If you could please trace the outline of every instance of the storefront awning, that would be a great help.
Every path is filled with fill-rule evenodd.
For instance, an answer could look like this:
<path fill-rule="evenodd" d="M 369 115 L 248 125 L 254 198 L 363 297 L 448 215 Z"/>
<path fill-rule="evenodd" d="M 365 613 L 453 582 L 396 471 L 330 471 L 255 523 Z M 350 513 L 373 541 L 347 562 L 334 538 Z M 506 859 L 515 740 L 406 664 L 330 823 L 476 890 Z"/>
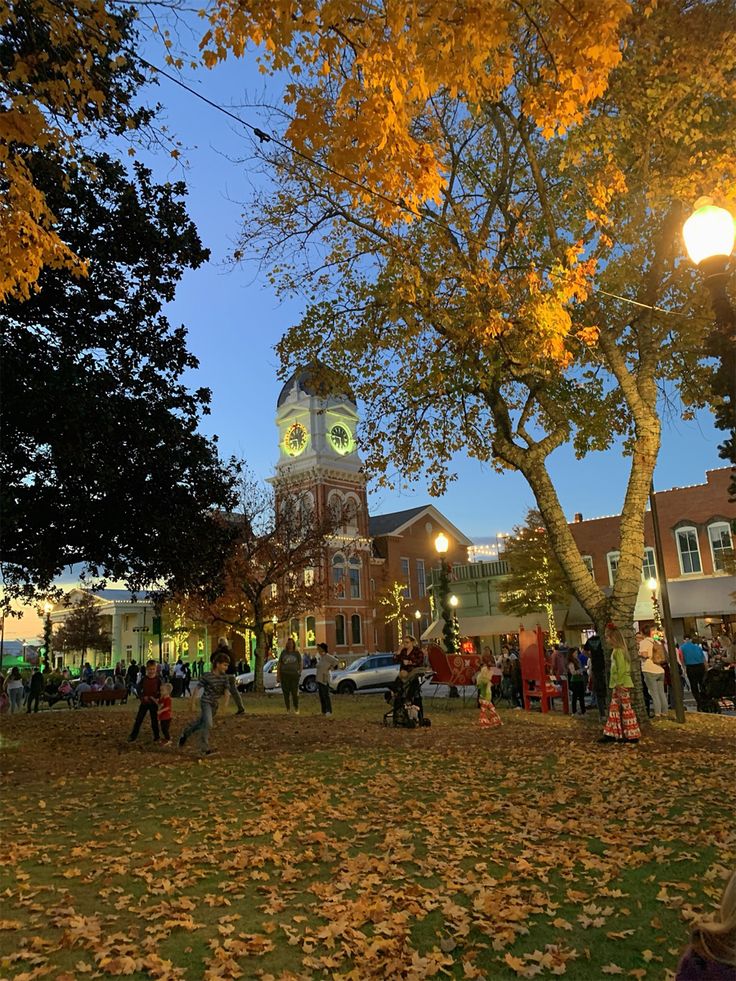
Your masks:
<path fill-rule="evenodd" d="M 736 590 L 736 576 L 718 576 L 701 579 L 670 581 L 668 587 L 672 618 L 719 616 L 725 614 L 736 614 L 736 603 L 732 595 Z"/>
<path fill-rule="evenodd" d="M 532 629 L 538 626 L 545 630 L 549 629 L 546 615 L 542 613 L 534 613 L 522 616 L 501 614 L 473 617 L 458 617 L 460 635 L 467 637 L 489 637 L 495 635 L 518 633 L 521 624 L 527 629 Z M 444 625 L 444 619 L 437 619 L 430 626 L 421 636 L 421 640 L 432 640 L 441 638 Z"/>

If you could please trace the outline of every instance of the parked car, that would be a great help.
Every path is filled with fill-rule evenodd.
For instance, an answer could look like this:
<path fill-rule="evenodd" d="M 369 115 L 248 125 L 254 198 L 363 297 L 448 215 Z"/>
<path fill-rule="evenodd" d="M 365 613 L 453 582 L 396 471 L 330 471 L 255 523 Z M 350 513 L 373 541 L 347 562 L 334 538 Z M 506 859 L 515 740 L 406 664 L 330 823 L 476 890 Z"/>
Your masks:
<path fill-rule="evenodd" d="M 280 689 L 277 679 L 276 669 L 279 659 L 270 659 L 265 664 L 263 670 L 263 676 L 264 690 L 269 693 Z M 301 671 L 300 682 L 300 687 L 304 692 L 313 693 L 317 691 L 316 668 L 308 668 Z M 254 672 L 248 672 L 237 676 L 236 683 L 240 691 L 252 691 L 255 677 Z"/>
<path fill-rule="evenodd" d="M 379 653 L 360 658 L 344 669 L 331 672 L 330 677 L 330 688 L 339 694 L 354 694 L 360 692 L 372 692 L 388 690 L 389 686 L 397 678 L 399 668 L 392 653 Z"/>

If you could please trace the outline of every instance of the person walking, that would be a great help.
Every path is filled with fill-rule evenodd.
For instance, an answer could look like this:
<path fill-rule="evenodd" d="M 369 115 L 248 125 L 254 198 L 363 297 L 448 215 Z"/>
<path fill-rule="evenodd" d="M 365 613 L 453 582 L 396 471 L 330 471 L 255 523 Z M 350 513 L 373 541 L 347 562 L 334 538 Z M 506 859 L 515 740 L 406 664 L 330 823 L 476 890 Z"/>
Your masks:
<path fill-rule="evenodd" d="M 5 681 L 5 691 L 8 696 L 10 709 L 11 714 L 22 711 L 24 688 L 23 680 L 19 668 L 16 666 L 12 668 Z"/>
<path fill-rule="evenodd" d="M 680 648 L 682 655 L 689 684 L 698 709 L 700 712 L 703 700 L 702 685 L 705 673 L 706 656 L 701 645 L 694 642 L 690 636 L 686 636 Z"/>
<path fill-rule="evenodd" d="M 634 687 L 625 640 L 619 628 L 614 623 L 609 623 L 606 628 L 605 637 L 606 641 L 612 648 L 609 687 L 611 691 L 610 709 L 600 742 L 604 743 L 613 742 L 637 743 L 641 736 L 639 725 L 632 705 L 631 696 Z"/>
<path fill-rule="evenodd" d="M 641 660 L 642 671 L 651 699 L 655 718 L 667 717 L 669 708 L 664 688 L 665 678 L 664 665 L 666 661 L 663 647 L 650 636 L 650 627 L 642 627 L 639 643 L 639 653 Z"/>
<path fill-rule="evenodd" d="M 154 742 L 159 742 L 160 738 L 158 720 L 158 705 L 161 689 L 161 680 L 156 660 L 151 659 L 146 662 L 146 672 L 136 689 L 140 703 L 132 731 L 128 738 L 129 743 L 136 740 L 146 715 L 150 714 L 151 725 Z"/>
<path fill-rule="evenodd" d="M 177 745 L 182 748 L 189 737 L 195 732 L 199 731 L 201 752 L 204 757 L 214 752 L 209 746 L 209 733 L 214 722 L 220 701 L 228 690 L 237 705 L 237 714 L 243 714 L 245 710 L 235 682 L 235 676 L 227 673 L 230 660 L 228 652 L 221 651 L 214 653 L 212 661 L 212 671 L 204 674 L 192 697 L 193 701 L 200 697 L 200 716 L 184 728 Z"/>
<path fill-rule="evenodd" d="M 338 664 L 338 659 L 332 655 L 329 654 L 327 644 L 321 643 L 316 646 L 320 654 L 316 670 L 316 678 L 322 714 L 327 717 L 332 717 L 332 709 L 329 684 L 329 674 L 331 669 L 335 668 Z"/>
<path fill-rule="evenodd" d="M 567 674 L 572 701 L 571 708 L 572 715 L 577 715 L 577 706 L 579 702 L 581 715 L 585 715 L 586 711 L 585 700 L 585 695 L 586 681 L 584 673 L 577 656 L 574 651 L 569 651 L 567 657 Z"/>
<path fill-rule="evenodd" d="M 589 658 L 590 666 L 591 688 L 595 698 L 600 720 L 606 720 L 607 686 L 606 682 L 605 661 L 603 646 L 600 638 L 597 632 L 589 636 L 583 647 Z"/>
<path fill-rule="evenodd" d="M 37 667 L 34 671 L 30 681 L 29 691 L 27 699 L 27 714 L 31 714 L 32 703 L 36 714 L 39 710 L 39 704 L 41 696 L 44 690 L 44 677 L 42 671 Z"/>
<path fill-rule="evenodd" d="M 296 647 L 293 637 L 289 637 L 279 658 L 276 670 L 277 674 L 277 681 L 281 686 L 286 707 L 287 713 L 291 711 L 290 701 L 293 705 L 295 714 L 299 715 L 299 696 L 298 692 L 302 666 L 302 658 Z"/>

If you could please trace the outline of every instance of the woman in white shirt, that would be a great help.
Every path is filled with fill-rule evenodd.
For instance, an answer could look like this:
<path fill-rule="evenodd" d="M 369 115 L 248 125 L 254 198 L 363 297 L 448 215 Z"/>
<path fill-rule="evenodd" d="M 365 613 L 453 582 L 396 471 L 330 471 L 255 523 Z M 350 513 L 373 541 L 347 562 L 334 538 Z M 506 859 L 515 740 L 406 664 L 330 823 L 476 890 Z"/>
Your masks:
<path fill-rule="evenodd" d="M 23 680 L 17 667 L 13 667 L 5 682 L 5 689 L 8 695 L 10 703 L 10 712 L 22 711 L 22 706 L 24 690 Z"/>
<path fill-rule="evenodd" d="M 664 667 L 653 660 L 654 650 L 654 641 L 649 635 L 649 628 L 645 627 L 641 630 L 643 635 L 639 642 L 639 652 L 641 659 L 642 669 L 648 690 L 652 699 L 652 705 L 655 718 L 668 716 L 668 703 L 664 688 L 664 682 L 665 676 Z"/>

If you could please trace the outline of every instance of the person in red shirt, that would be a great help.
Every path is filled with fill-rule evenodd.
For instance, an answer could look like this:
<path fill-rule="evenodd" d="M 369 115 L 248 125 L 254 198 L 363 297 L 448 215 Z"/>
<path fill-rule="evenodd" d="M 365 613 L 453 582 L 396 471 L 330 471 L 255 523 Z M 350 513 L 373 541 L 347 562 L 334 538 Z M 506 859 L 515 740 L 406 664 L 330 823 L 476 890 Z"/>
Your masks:
<path fill-rule="evenodd" d="M 135 741 L 137 737 L 146 714 L 150 714 L 154 742 L 159 742 L 158 706 L 161 690 L 161 680 L 158 670 L 158 663 L 153 660 L 148 660 L 146 666 L 146 673 L 137 687 L 137 693 L 140 700 L 140 704 L 132 732 L 128 738 L 129 743 Z"/>
<path fill-rule="evenodd" d="M 158 719 L 161 729 L 163 737 L 163 745 L 169 745 L 171 741 L 170 736 L 170 728 L 172 716 L 172 685 L 167 683 L 162 683 L 160 689 L 160 696 L 158 704 Z"/>

